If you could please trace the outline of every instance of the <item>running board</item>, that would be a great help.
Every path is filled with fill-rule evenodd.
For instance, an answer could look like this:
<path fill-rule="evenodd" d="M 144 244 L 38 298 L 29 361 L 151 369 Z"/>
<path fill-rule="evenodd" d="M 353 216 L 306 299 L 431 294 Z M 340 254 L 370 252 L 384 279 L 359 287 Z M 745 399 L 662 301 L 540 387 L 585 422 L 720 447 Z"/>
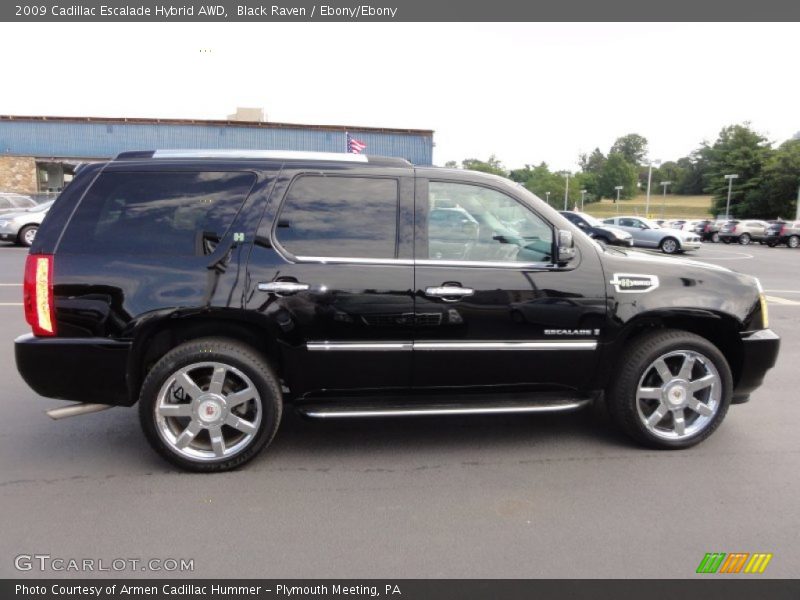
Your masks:
<path fill-rule="evenodd" d="M 423 416 L 545 413 L 575 411 L 591 403 L 591 398 L 569 398 L 549 396 L 543 397 L 534 396 L 526 400 L 497 400 L 491 401 L 461 400 L 444 402 L 439 398 L 434 404 L 419 400 L 408 399 L 403 401 L 389 400 L 382 402 L 375 400 L 368 402 L 358 399 L 349 398 L 336 399 L 332 398 L 324 403 L 302 404 L 297 406 L 297 411 L 305 417 L 322 419 Z"/>

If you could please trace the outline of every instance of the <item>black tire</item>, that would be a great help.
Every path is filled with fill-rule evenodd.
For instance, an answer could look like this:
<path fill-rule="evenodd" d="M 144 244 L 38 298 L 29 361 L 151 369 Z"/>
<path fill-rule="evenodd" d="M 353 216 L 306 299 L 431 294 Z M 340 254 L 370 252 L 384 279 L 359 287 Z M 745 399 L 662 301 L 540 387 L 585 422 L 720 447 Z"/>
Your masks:
<path fill-rule="evenodd" d="M 148 441 L 155 451 L 168 461 L 183 469 L 199 472 L 217 472 L 230 470 L 241 466 L 253 458 L 272 441 L 278 429 L 282 413 L 282 395 L 280 383 L 273 370 L 260 355 L 249 346 L 233 340 L 222 338 L 203 338 L 181 344 L 162 357 L 149 372 L 143 384 L 139 399 L 139 414 L 141 426 Z M 156 416 L 156 404 L 162 387 L 178 370 L 191 365 L 209 362 L 219 363 L 237 370 L 249 378 L 258 393 L 260 404 L 260 423 L 249 442 L 234 454 L 217 459 L 196 459 L 184 456 L 162 438 Z M 195 439 L 202 437 L 199 432 Z"/>
<path fill-rule="evenodd" d="M 751 237 L 748 233 L 743 233 L 738 239 L 738 243 L 741 245 L 749 245 L 751 242 Z"/>
<path fill-rule="evenodd" d="M 666 237 L 659 243 L 659 248 L 663 253 L 668 254 L 676 254 L 681 250 L 679 241 L 673 237 Z"/>
<path fill-rule="evenodd" d="M 608 390 L 607 399 L 609 411 L 614 422 L 629 436 L 644 445 L 658 449 L 678 449 L 687 448 L 699 443 L 711 435 L 723 421 L 731 401 L 733 385 L 731 371 L 726 359 L 717 347 L 703 337 L 684 331 L 663 329 L 644 334 L 635 339 L 624 354 L 620 357 L 618 371 Z M 654 361 L 665 354 L 676 351 L 691 351 L 701 354 L 712 363 L 718 372 L 722 388 L 717 409 L 705 427 L 694 434 L 681 439 L 665 439 L 657 436 L 647 429 L 640 416 L 637 406 L 637 391 L 639 382 Z"/>
<path fill-rule="evenodd" d="M 787 242 L 787 246 L 790 248 L 797 248 L 800 244 L 800 239 L 797 235 L 793 235 L 788 238 Z"/>
<path fill-rule="evenodd" d="M 24 227 L 19 231 L 17 240 L 20 245 L 25 247 L 29 247 L 31 246 L 36 233 L 38 230 L 38 226 L 34 225 L 29 225 Z"/>
<path fill-rule="evenodd" d="M 719 243 L 720 241 L 720 237 L 718 232 L 715 232 L 711 234 L 710 241 L 714 243 Z"/>

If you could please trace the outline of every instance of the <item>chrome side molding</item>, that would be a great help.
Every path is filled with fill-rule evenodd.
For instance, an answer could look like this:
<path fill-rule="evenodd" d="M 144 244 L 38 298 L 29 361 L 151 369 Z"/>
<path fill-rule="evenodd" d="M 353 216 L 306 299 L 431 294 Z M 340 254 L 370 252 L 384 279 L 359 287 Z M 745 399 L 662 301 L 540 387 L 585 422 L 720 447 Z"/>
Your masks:
<path fill-rule="evenodd" d="M 596 350 L 598 341 L 590 340 L 566 340 L 564 341 L 536 341 L 514 342 L 491 341 L 485 342 L 414 342 L 410 341 L 376 342 L 332 342 L 328 341 L 308 342 L 306 346 L 309 351 L 409 351 L 413 350 L 430 351 L 442 350 L 453 351 L 490 350 L 518 351 L 583 350 Z"/>
<path fill-rule="evenodd" d="M 577 410 L 591 403 L 591 399 L 580 399 L 543 403 L 532 400 L 528 402 L 498 403 L 494 404 L 456 403 L 449 405 L 442 404 L 426 405 L 422 404 L 396 405 L 389 404 L 385 406 L 377 404 L 369 406 L 327 404 L 321 405 L 298 406 L 297 410 L 304 416 L 322 419 L 427 416 L 542 413 L 565 412 Z"/>

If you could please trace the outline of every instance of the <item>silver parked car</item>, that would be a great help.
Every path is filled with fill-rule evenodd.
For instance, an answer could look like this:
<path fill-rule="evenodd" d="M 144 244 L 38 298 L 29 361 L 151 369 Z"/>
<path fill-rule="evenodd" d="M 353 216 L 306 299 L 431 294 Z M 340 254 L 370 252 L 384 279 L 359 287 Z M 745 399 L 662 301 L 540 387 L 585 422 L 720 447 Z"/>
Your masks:
<path fill-rule="evenodd" d="M 29 196 L 21 194 L 6 192 L 0 192 L 0 213 L 18 212 L 18 211 L 36 207 L 37 203 Z"/>
<path fill-rule="evenodd" d="M 693 232 L 661 227 L 654 222 L 642 217 L 634 216 L 622 216 L 605 219 L 604 223 L 618 227 L 628 232 L 633 236 L 634 246 L 645 248 L 656 248 L 667 254 L 699 249 L 701 245 L 701 238 Z"/>
<path fill-rule="evenodd" d="M 52 205 L 54 201 L 50 201 L 24 210 L 0 214 L 0 240 L 7 241 L 11 241 L 22 245 L 28 247 L 32 244 L 39 226 L 47 212 Z"/>

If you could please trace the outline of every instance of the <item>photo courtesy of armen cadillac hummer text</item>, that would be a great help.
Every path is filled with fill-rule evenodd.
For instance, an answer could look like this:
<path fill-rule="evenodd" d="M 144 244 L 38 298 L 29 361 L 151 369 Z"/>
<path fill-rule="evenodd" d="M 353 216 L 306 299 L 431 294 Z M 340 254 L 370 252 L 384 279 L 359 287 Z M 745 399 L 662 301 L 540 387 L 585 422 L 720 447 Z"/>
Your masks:
<path fill-rule="evenodd" d="M 351 154 L 218 150 L 124 152 L 112 160 L 83 166 L 50 209 L 33 240 L 24 275 L 24 309 L 33 332 L 15 340 L 17 367 L 27 383 L 42 396 L 79 402 L 50 412 L 55 418 L 137 403 L 141 426 L 152 447 L 170 462 L 189 470 L 218 471 L 243 465 L 271 442 L 287 409 L 315 419 L 565 412 L 593 405 L 605 407 L 621 430 L 646 447 L 665 449 L 687 448 L 705 439 L 720 426 L 731 404 L 746 402 L 776 361 L 780 338 L 768 328 L 767 305 L 757 279 L 709 264 L 601 244 L 527 190 L 504 178 L 465 170 L 414 166 L 402 159 Z"/>

